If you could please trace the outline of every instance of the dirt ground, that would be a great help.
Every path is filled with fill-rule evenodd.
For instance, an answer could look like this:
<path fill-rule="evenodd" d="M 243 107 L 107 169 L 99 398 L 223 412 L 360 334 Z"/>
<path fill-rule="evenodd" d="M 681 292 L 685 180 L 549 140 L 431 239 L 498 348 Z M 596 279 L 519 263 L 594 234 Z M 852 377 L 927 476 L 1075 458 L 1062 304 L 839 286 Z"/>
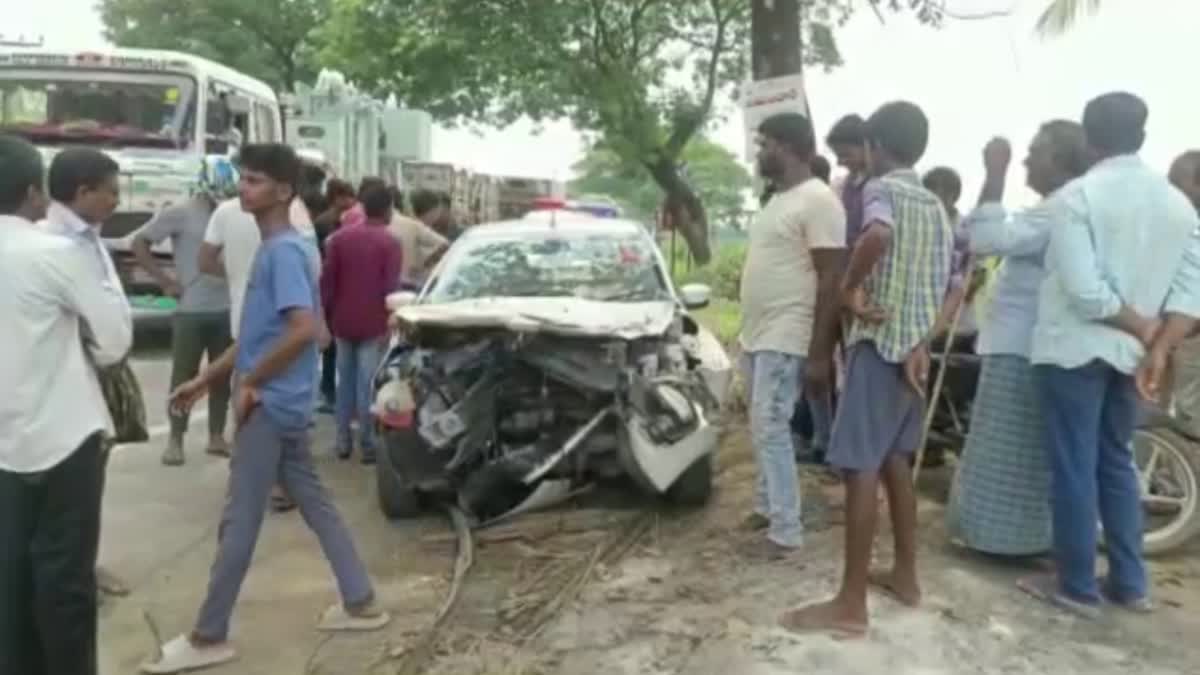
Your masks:
<path fill-rule="evenodd" d="M 314 617 L 333 597 L 333 586 L 317 546 L 296 515 L 270 517 L 233 626 L 242 659 L 213 673 L 248 674 L 624 675 L 797 673 L 922 675 L 975 673 L 1036 674 L 1195 673 L 1200 654 L 1200 547 L 1154 563 L 1155 592 L 1161 609 L 1149 618 L 1113 613 L 1096 622 L 1083 622 L 1046 609 L 1015 591 L 1014 580 L 1025 568 L 962 554 L 945 543 L 940 506 L 951 469 L 928 471 L 923 481 L 921 564 L 926 600 L 921 610 L 909 610 L 883 598 L 872 598 L 870 636 L 852 643 L 792 635 L 776 627 L 777 617 L 788 607 L 822 598 L 834 589 L 840 563 L 842 527 L 831 524 L 828 502 L 838 494 L 816 471 L 804 473 L 807 538 L 803 553 L 783 563 L 755 563 L 741 554 L 752 538 L 735 527 L 750 508 L 754 470 L 744 428 L 728 432 L 718 462 L 718 490 L 712 504 L 702 511 L 678 512 L 610 488 L 548 513 L 533 514 L 477 535 L 474 563 L 461 584 L 458 602 L 440 626 L 430 625 L 449 589 L 456 548 L 447 520 L 437 514 L 413 523 L 388 524 L 378 515 L 370 476 L 362 468 L 326 461 L 322 466 L 378 582 L 381 599 L 398 617 L 385 633 L 327 638 L 313 632 Z M 177 633 L 193 617 L 214 548 L 219 491 L 208 490 L 183 522 L 208 519 L 171 551 L 144 542 L 140 554 L 159 556 L 136 570 L 134 596 L 105 603 L 102 625 L 102 655 L 108 674 L 131 673 L 153 644 L 143 613 L 147 610 L 166 638 Z M 890 554 L 889 535 L 883 531 L 876 555 L 885 562 Z M 178 499 L 178 490 L 166 485 L 161 499 Z M 210 482 L 219 480 L 221 468 L 207 467 Z"/>

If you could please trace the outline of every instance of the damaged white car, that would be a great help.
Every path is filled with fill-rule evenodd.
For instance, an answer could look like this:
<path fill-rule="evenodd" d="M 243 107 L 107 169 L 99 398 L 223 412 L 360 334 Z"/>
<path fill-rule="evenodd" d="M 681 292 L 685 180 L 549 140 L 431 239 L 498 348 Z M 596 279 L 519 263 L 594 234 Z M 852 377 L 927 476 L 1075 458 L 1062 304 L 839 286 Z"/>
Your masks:
<path fill-rule="evenodd" d="M 385 515 L 396 518 L 415 516 L 430 498 L 451 498 L 479 524 L 558 500 L 595 481 L 628 476 L 649 492 L 683 504 L 703 504 L 711 494 L 718 416 L 730 382 L 731 363 L 716 337 L 692 320 L 686 312 L 708 304 L 709 287 L 697 284 L 674 290 L 658 247 L 640 223 L 556 211 L 535 211 L 522 220 L 473 226 L 455 242 L 420 293 L 397 293 L 388 299 L 398 328 L 376 379 L 375 414 L 384 443 L 377 466 L 379 499 Z"/>

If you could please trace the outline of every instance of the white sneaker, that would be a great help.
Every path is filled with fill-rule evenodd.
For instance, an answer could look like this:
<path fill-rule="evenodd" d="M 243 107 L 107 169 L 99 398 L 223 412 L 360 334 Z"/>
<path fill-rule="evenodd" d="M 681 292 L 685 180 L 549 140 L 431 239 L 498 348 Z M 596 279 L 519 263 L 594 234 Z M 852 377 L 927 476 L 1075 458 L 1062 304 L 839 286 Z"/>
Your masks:
<path fill-rule="evenodd" d="M 186 635 L 180 635 L 162 646 L 162 657 L 157 662 L 145 662 L 140 667 L 141 672 L 153 675 L 164 675 L 213 667 L 236 659 L 236 652 L 230 644 L 224 643 L 219 645 L 200 647 L 193 645 Z"/>

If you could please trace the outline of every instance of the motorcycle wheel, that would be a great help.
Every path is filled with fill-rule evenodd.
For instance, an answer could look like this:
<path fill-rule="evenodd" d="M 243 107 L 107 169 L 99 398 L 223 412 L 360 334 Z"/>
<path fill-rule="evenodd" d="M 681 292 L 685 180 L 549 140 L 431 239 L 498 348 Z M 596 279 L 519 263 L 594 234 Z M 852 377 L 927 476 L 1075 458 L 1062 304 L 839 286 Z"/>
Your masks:
<path fill-rule="evenodd" d="M 1138 475 L 1145 521 L 1144 526 L 1143 549 L 1148 556 L 1174 551 L 1200 533 L 1200 447 L 1172 431 L 1159 427 L 1138 429 L 1134 435 L 1133 452 Z"/>

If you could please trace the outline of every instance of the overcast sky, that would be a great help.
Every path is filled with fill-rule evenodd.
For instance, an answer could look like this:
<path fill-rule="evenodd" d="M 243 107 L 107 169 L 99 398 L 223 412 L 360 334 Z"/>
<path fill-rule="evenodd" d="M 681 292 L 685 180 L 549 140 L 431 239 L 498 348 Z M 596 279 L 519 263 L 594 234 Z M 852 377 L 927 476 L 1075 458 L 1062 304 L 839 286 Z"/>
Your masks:
<path fill-rule="evenodd" d="M 1021 152 L 1041 121 L 1058 118 L 1078 119 L 1088 98 L 1113 89 L 1127 89 L 1147 99 L 1151 112 L 1145 158 L 1163 168 L 1182 150 L 1200 146 L 1200 94 L 1191 78 L 1195 32 L 1200 23 L 1200 3 L 1193 0 L 1107 0 L 1100 14 L 1084 21 L 1069 36 L 1045 42 L 1032 35 L 1034 19 L 1048 0 L 950 0 L 959 12 L 1013 8 L 1012 17 L 978 22 L 950 22 L 941 30 L 928 29 L 902 17 L 888 17 L 885 25 L 865 10 L 837 35 L 847 65 L 831 73 L 810 72 L 807 83 L 815 121 L 821 136 L 839 115 L 852 111 L 866 115 L 883 102 L 903 97 L 922 105 L 932 121 L 931 143 L 922 167 L 946 163 L 962 173 L 967 184 L 965 200 L 972 202 L 981 176 L 980 149 L 992 134 L 1007 135 Z M 481 137 L 464 130 L 438 130 L 434 139 L 434 159 L 493 173 L 567 178 L 582 149 L 582 140 L 569 124 L 547 124 L 536 138 L 531 125 L 519 124 L 504 130 L 489 130 Z M 42 34 L 50 46 L 85 46 L 103 43 L 94 0 L 3 0 L 4 33 Z M 742 117 L 728 100 L 711 134 L 740 155 L 743 147 Z M 1023 174 L 1017 161 L 1012 178 L 1022 184 Z"/>

